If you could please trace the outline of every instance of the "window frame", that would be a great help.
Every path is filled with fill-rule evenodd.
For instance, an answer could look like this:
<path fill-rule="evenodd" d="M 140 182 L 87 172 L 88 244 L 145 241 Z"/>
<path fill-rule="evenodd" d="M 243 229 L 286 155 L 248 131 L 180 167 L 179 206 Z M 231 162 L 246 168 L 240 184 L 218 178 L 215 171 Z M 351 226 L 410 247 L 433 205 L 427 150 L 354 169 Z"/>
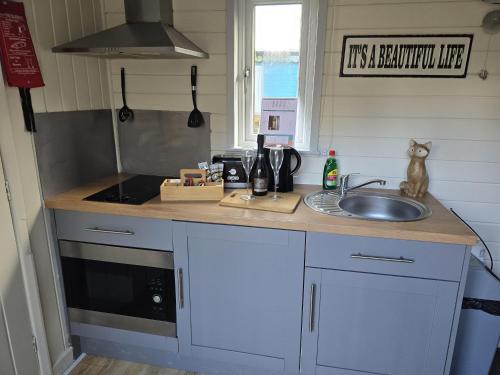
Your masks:
<path fill-rule="evenodd" d="M 318 153 L 319 124 L 320 118 L 322 69 L 323 65 L 326 27 L 327 0 L 227 0 L 228 42 L 228 141 L 233 148 L 250 148 L 255 146 L 256 136 L 251 134 L 253 122 L 254 78 L 253 69 L 255 65 L 254 42 L 254 7 L 260 5 L 287 4 L 302 4 L 301 43 L 299 69 L 299 96 L 298 127 L 296 137 L 295 146 L 299 151 Z M 251 93 L 247 93 L 250 86 Z"/>

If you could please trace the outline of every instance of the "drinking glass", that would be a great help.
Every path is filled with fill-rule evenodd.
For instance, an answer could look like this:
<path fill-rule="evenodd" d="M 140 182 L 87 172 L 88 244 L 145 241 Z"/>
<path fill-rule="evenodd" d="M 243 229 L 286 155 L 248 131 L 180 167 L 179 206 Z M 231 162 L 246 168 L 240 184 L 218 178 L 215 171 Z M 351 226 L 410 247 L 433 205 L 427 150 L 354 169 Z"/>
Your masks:
<path fill-rule="evenodd" d="M 253 150 L 247 150 L 241 158 L 242 163 L 245 171 L 247 180 L 246 182 L 247 190 L 247 194 L 243 195 L 240 196 L 240 199 L 245 200 L 254 200 L 255 198 L 256 197 L 251 194 L 250 185 L 250 174 L 255 160 L 255 156 Z"/>
<path fill-rule="evenodd" d="M 281 199 L 281 197 L 277 195 L 277 191 L 279 182 L 279 172 L 283 162 L 284 155 L 283 146 L 274 146 L 269 148 L 269 153 L 270 163 L 274 173 L 274 193 L 271 199 L 276 200 Z"/>

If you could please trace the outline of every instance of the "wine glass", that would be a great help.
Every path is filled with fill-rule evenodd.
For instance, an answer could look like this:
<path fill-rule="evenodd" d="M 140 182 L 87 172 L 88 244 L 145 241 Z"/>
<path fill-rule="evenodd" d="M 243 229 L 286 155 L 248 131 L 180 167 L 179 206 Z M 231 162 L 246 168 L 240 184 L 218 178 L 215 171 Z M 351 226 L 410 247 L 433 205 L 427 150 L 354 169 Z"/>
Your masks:
<path fill-rule="evenodd" d="M 255 159 L 254 152 L 251 150 L 247 150 L 241 158 L 242 163 L 245 171 L 247 180 L 246 179 L 247 194 L 243 195 L 240 196 L 240 199 L 245 200 L 254 200 L 255 198 L 256 197 L 251 194 L 250 187 L 250 175 Z"/>
<path fill-rule="evenodd" d="M 271 199 L 276 200 L 281 199 L 281 197 L 277 195 L 277 191 L 279 182 L 279 172 L 283 162 L 284 154 L 283 147 L 278 145 L 278 146 L 269 147 L 269 153 L 270 163 L 274 173 L 274 193 Z"/>

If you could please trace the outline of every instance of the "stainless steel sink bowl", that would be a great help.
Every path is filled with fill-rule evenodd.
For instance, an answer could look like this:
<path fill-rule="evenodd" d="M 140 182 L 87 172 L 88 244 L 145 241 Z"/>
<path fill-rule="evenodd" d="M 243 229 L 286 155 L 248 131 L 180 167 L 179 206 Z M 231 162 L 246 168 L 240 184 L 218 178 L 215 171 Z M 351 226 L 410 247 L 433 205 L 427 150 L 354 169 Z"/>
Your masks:
<path fill-rule="evenodd" d="M 395 195 L 385 194 L 374 192 L 361 192 L 349 193 L 342 198 L 336 193 L 322 191 L 310 194 L 304 198 L 304 202 L 311 208 L 316 211 L 330 215 L 373 220 L 399 222 L 423 220 L 431 215 L 430 209 L 423 204 L 415 200 L 408 198 Z"/>

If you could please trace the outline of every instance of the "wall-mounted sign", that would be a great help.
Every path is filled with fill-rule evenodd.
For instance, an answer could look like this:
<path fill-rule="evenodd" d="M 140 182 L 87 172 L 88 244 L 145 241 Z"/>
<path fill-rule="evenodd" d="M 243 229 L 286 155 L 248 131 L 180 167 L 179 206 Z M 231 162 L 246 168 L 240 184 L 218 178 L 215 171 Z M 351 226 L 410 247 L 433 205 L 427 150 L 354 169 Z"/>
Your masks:
<path fill-rule="evenodd" d="M 345 77 L 411 77 L 444 78 L 466 78 L 473 38 L 472 34 L 444 34 L 442 35 L 345 35 L 343 41 L 340 76 Z"/>

